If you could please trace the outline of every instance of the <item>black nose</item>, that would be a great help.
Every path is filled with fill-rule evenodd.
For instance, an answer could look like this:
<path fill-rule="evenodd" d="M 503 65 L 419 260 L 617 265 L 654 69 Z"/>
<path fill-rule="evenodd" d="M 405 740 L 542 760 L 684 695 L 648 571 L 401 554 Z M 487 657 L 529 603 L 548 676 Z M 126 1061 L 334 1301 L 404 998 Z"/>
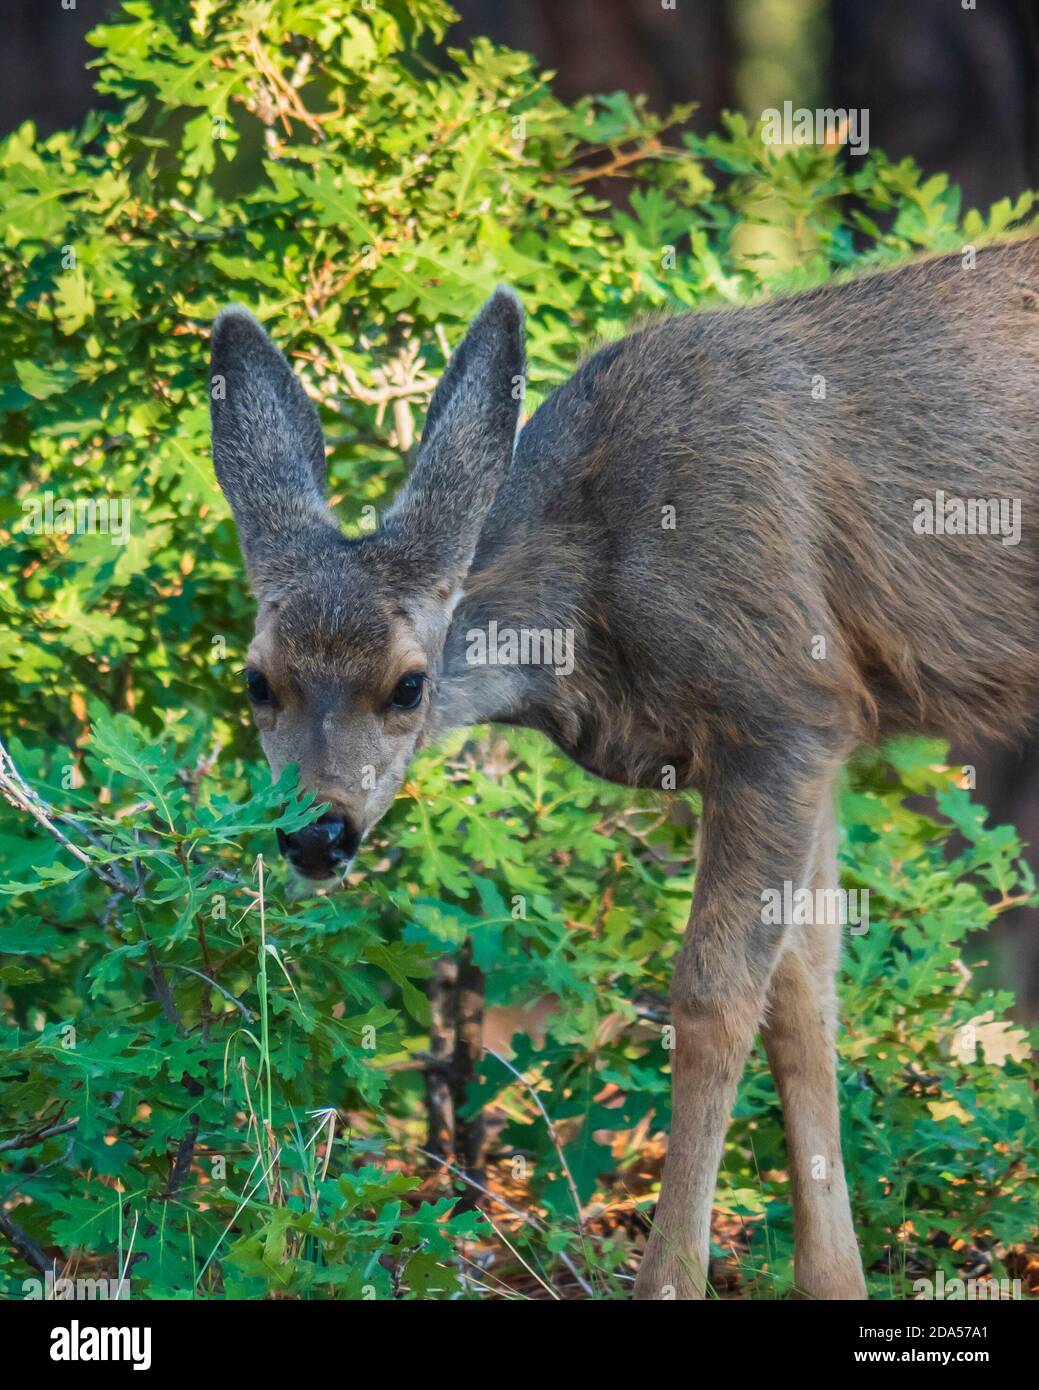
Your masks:
<path fill-rule="evenodd" d="M 279 829 L 277 833 L 280 850 L 296 870 L 307 877 L 319 878 L 328 877 L 356 854 L 360 841 L 360 832 L 344 817 L 335 813 L 326 813 L 313 823 L 291 834 L 286 834 Z"/>

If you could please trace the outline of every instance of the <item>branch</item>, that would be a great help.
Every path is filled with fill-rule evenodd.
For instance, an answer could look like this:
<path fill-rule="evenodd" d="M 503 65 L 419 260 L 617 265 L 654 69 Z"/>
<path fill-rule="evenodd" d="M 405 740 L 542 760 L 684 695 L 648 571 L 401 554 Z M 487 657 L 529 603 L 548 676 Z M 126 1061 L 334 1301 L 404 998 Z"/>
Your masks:
<path fill-rule="evenodd" d="M 134 890 L 130 881 L 115 867 L 98 863 L 68 837 L 55 823 L 56 817 L 74 826 L 79 834 L 98 849 L 106 850 L 93 834 L 65 813 L 55 812 L 22 777 L 1 739 L 0 741 L 0 793 L 15 809 L 27 813 L 67 850 L 111 889 L 132 896 Z"/>
<path fill-rule="evenodd" d="M 376 408 L 376 427 L 381 428 L 388 406 L 392 411 L 397 445 L 405 454 L 411 449 L 415 438 L 415 428 L 410 405 L 429 399 L 437 381 L 428 371 L 420 354 L 420 345 L 416 339 L 408 339 L 397 353 L 383 364 L 372 369 L 373 387 L 365 386 L 335 343 L 327 343 L 327 349 L 334 360 L 337 374 L 348 390 L 348 399 Z M 325 366 L 327 361 L 322 353 L 299 351 L 293 354 L 301 359 Z"/>
<path fill-rule="evenodd" d="M 239 1010 L 248 1022 L 252 1023 L 255 1017 L 250 1009 L 241 1001 L 210 976 L 193 967 L 176 963 L 168 963 L 167 969 L 182 971 L 193 975 L 204 981 L 214 989 Z"/>
<path fill-rule="evenodd" d="M 172 1166 L 168 1183 L 163 1195 L 166 1199 L 173 1197 L 182 1185 L 188 1174 L 193 1159 L 200 1123 L 198 1114 L 191 1113 L 189 1128 L 182 1137 Z M 155 1227 L 151 1226 L 149 1233 L 154 1234 Z"/>
<path fill-rule="evenodd" d="M 0 1210 L 0 1230 L 23 1260 L 42 1275 L 53 1274 L 57 1261 L 47 1257 L 41 1246 L 34 1240 L 15 1222 L 4 1211 Z M 65 1263 L 64 1256 L 61 1264 Z"/>
<path fill-rule="evenodd" d="M 592 168 L 582 170 L 570 176 L 569 180 L 570 184 L 580 184 L 600 178 L 620 176 L 623 169 L 632 164 L 657 158 L 662 154 L 679 155 L 682 151 L 665 148 L 656 137 L 651 137 L 647 143 L 627 152 L 614 152 L 608 163 Z"/>
<path fill-rule="evenodd" d="M 257 36 L 253 34 L 247 46 L 247 51 L 253 59 L 277 100 L 277 113 L 281 118 L 286 134 L 291 134 L 290 118 L 298 120 L 320 137 L 324 137 L 320 118 L 306 108 L 293 86 L 287 83 L 274 62 L 267 56 Z"/>
<path fill-rule="evenodd" d="M 78 1117 L 65 1122 L 50 1125 L 28 1133 L 0 1141 L 0 1151 L 10 1151 L 31 1148 L 49 1138 L 71 1131 L 78 1125 L 79 1121 Z"/>

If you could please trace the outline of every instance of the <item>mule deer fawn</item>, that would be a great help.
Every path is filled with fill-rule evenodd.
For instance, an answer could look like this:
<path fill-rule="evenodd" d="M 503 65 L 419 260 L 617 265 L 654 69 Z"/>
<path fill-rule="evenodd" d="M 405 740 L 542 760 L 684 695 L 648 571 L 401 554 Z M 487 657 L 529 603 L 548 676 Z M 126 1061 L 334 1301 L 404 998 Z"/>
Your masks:
<path fill-rule="evenodd" d="M 673 1123 L 659 1203 L 635 1288 L 638 1298 L 700 1298 L 706 1288 L 712 1196 L 737 1083 L 759 1026 L 784 1109 L 795 1221 L 795 1281 L 810 1297 L 848 1299 L 866 1294 L 841 1157 L 834 1046 L 839 923 L 777 923 L 761 908 L 767 892 L 837 885 L 834 779 L 854 746 L 895 732 L 1016 733 L 1032 717 L 1039 694 L 1039 575 L 1034 538 L 957 524 L 946 499 L 1033 512 L 1039 480 L 1039 240 L 935 259 L 750 307 L 666 317 L 597 352 L 518 430 L 524 368 L 521 306 L 502 288 L 478 314 L 435 389 L 413 471 L 375 534 L 347 540 L 324 503 L 325 453 L 317 414 L 285 359 L 245 310 L 226 309 L 213 328 L 213 444 L 216 473 L 232 508 L 259 614 L 245 672 L 255 721 L 273 772 L 292 762 L 329 812 L 281 844 L 291 863 L 311 878 L 341 870 L 396 796 L 413 750 L 448 728 L 492 721 L 538 728 L 590 773 L 634 787 L 688 786 L 702 792 L 701 844 L 690 921 L 673 976 Z M 471 634 L 490 627 L 572 633 L 574 668 L 472 661 Z"/>

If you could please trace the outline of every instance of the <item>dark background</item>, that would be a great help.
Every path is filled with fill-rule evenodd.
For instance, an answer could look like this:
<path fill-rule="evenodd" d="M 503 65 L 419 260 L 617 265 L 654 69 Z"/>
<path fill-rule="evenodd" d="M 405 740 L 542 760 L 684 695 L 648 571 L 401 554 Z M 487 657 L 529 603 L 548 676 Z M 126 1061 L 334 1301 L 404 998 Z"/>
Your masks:
<path fill-rule="evenodd" d="M 452 45 L 479 34 L 534 53 L 545 68 L 556 71 L 555 87 L 563 98 L 619 89 L 645 93 L 657 110 L 691 99 L 701 104 L 694 125 L 708 131 L 724 108 L 745 110 L 750 116 L 790 98 L 796 105 L 870 108 L 870 141 L 894 159 L 910 154 L 929 172 L 948 172 L 963 189 L 965 206 L 983 206 L 1039 185 L 1039 0 L 977 0 L 975 10 L 963 10 L 961 0 L 674 0 L 674 10 L 664 9 L 660 0 L 453 0 L 462 22 L 448 35 Z M 62 9 L 62 0 L 6 0 L 0 19 L 0 132 L 29 118 L 44 134 L 79 121 L 92 103 L 91 76 L 84 65 L 95 55 L 84 35 L 116 8 L 114 0 L 66 0 L 75 10 Z"/>
<path fill-rule="evenodd" d="M 976 0 L 977 9 L 964 9 L 963 0 L 675 0 L 671 10 L 659 0 L 453 0 L 462 18 L 447 40 L 456 46 L 479 34 L 535 53 L 563 98 L 619 89 L 646 94 L 655 109 L 693 100 L 700 104 L 692 123 L 702 132 L 713 128 L 724 108 L 744 110 L 751 118 L 789 98 L 795 106 L 869 108 L 869 143 L 896 159 L 910 154 L 927 172 L 947 172 L 963 191 L 964 207 L 986 208 L 995 201 L 1039 186 L 1039 0 Z M 0 133 L 31 119 L 43 134 L 77 123 L 95 101 L 86 64 L 95 56 L 84 35 L 116 8 L 113 0 L 65 0 L 76 8 L 63 9 L 61 0 L 7 0 L 0 18 Z M 955 760 L 978 765 L 977 794 L 996 820 L 1015 823 L 1027 843 L 1039 847 L 1039 750 L 1032 745 L 1014 749 L 975 748 L 955 750 Z M 1000 973 L 1018 992 L 1024 1014 L 1039 1018 L 1039 912 L 1021 912 L 1000 929 Z M 1039 852 L 1032 850 L 1033 867 L 1039 869 Z"/>

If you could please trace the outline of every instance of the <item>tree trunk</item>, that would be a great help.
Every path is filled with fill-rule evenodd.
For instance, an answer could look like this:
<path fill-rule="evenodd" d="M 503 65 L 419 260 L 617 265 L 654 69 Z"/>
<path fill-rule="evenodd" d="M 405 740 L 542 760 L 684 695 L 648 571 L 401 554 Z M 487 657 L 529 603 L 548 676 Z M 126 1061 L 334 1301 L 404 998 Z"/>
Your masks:
<path fill-rule="evenodd" d="M 428 990 L 431 1013 L 429 1060 L 426 1069 L 427 1138 L 425 1147 L 438 1163 L 453 1161 L 468 1181 L 460 1202 L 460 1210 L 475 1205 L 479 1192 L 472 1184 L 484 1185 L 485 1123 L 481 1112 L 469 1119 L 462 1117 L 469 1087 L 476 1077 L 483 1049 L 483 1023 L 485 988 L 483 973 L 473 964 L 471 943 L 467 939 L 456 956 L 441 958 Z"/>

